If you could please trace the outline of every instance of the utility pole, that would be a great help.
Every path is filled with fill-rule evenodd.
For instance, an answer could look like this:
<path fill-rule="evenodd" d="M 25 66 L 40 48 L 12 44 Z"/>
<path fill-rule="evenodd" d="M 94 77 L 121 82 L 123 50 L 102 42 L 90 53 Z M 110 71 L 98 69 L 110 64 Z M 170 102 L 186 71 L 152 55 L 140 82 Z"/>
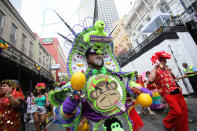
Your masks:
<path fill-rule="evenodd" d="M 176 65 L 178 70 L 181 75 L 182 77 L 183 75 L 183 74 L 179 66 L 178 67 L 178 62 L 175 56 L 173 51 L 172 50 L 171 45 L 170 47 L 170 42 L 168 40 L 168 45 L 171 53 L 174 59 L 175 63 L 175 65 Z M 186 90 L 190 96 L 190 92 L 186 83 L 184 79 L 182 79 L 183 83 L 183 84 L 186 88 Z"/>

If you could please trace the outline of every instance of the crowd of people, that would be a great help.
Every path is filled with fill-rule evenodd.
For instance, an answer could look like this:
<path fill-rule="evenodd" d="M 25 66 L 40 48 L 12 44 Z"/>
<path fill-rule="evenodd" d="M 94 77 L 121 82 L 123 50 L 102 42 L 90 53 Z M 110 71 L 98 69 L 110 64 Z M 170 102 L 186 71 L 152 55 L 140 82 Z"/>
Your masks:
<path fill-rule="evenodd" d="M 6 129 L 9 131 L 25 131 L 25 126 L 28 122 L 33 121 L 36 129 L 36 131 L 40 131 L 45 128 L 47 120 L 48 115 L 47 114 L 52 111 L 51 110 L 51 106 L 48 99 L 48 94 L 45 89 L 46 87 L 47 86 L 43 83 L 38 83 L 35 87 L 35 91 L 30 93 L 29 95 L 25 96 L 24 95 L 20 87 L 20 83 L 16 80 L 6 79 L 8 80 L 3 80 L 0 84 L 0 130 L 2 130 Z"/>
<path fill-rule="evenodd" d="M 166 131 L 170 130 L 175 129 L 175 131 L 179 131 L 181 130 L 188 131 L 188 114 L 187 105 L 183 96 L 182 90 L 177 81 L 181 79 L 188 78 L 192 86 L 194 92 L 193 96 L 196 97 L 197 95 L 197 69 L 192 66 L 188 66 L 188 63 L 183 63 L 184 71 L 184 76 L 176 77 L 169 68 L 166 64 L 167 63 L 166 59 L 170 59 L 170 55 L 165 52 L 158 52 L 151 59 L 154 65 L 153 70 L 145 72 L 140 75 L 135 70 L 132 80 L 144 88 L 147 88 L 150 92 L 153 101 L 151 106 L 146 107 L 150 115 L 156 115 L 155 111 L 160 110 L 168 110 L 167 116 L 163 119 L 163 123 Z M 8 80 L 3 80 L 0 84 L 0 130 L 6 129 L 10 131 L 16 131 L 25 130 L 25 123 L 27 123 L 33 118 L 34 123 L 36 131 L 40 131 L 45 129 L 47 120 L 47 113 L 53 111 L 49 101 L 48 94 L 46 91 L 46 87 L 45 83 L 38 83 L 35 87 L 35 91 L 30 93 L 28 96 L 24 96 L 19 83 L 17 80 L 6 79 Z M 54 107 L 53 110 L 54 117 L 53 118 L 56 123 L 59 119 L 59 113 L 58 108 Z M 138 118 L 137 122 L 139 126 L 139 121 L 141 121 L 140 126 L 143 126 L 143 123 L 138 115 L 135 115 L 135 117 L 130 118 L 134 121 L 136 120 L 133 118 Z M 61 87 L 67 83 L 63 82 L 60 84 L 56 84 L 55 87 Z M 28 114 L 26 120 L 24 120 L 24 114 Z M 146 108 L 142 107 L 142 112 L 144 112 Z M 133 109 L 132 112 L 135 112 Z M 135 114 L 131 113 L 129 114 Z M 139 130 L 140 129 L 134 129 Z"/>
<path fill-rule="evenodd" d="M 192 66 L 188 66 L 188 63 L 183 63 L 184 71 L 184 76 L 178 77 L 175 76 L 166 64 L 166 59 L 171 58 L 161 53 L 156 56 L 152 61 L 154 63 L 154 67 L 152 71 L 148 71 L 140 75 L 135 70 L 133 80 L 141 86 L 150 90 L 153 101 L 151 106 L 147 108 L 149 115 L 156 115 L 155 111 L 169 109 L 167 116 L 164 118 L 163 123 L 166 130 L 170 130 L 174 128 L 176 131 L 184 129 L 184 131 L 188 131 L 188 115 L 187 106 L 183 96 L 181 87 L 177 83 L 178 79 L 188 78 L 192 86 L 194 93 L 195 98 L 197 95 L 197 69 Z M 0 130 L 6 129 L 12 131 L 25 130 L 25 122 L 27 123 L 33 118 L 34 123 L 36 131 L 40 131 L 45 128 L 47 119 L 47 113 L 51 110 L 51 106 L 48 98 L 48 94 L 45 89 L 46 87 L 45 83 L 38 83 L 35 87 L 35 93 L 31 92 L 28 96 L 24 96 L 17 80 L 9 80 L 3 80 L 0 85 L 1 89 L 0 94 Z M 53 111 L 54 117 L 54 121 L 58 122 L 58 110 L 54 106 Z M 56 87 L 61 87 L 67 83 L 63 82 L 59 85 L 56 84 Z M 27 115 L 26 120 L 24 120 L 24 113 L 25 115 L 24 109 Z M 145 108 L 142 108 L 142 112 L 144 112 Z"/>

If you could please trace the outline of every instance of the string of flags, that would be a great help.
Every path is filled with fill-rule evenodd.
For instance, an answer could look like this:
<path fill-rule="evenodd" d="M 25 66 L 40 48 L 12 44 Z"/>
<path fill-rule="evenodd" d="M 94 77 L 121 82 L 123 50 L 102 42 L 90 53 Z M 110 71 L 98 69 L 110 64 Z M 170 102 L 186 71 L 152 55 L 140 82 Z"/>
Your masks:
<path fill-rule="evenodd" d="M 2 50 L 6 50 L 8 47 L 8 43 L 3 40 L 0 39 L 0 52 L 1 54 Z"/>
<path fill-rule="evenodd" d="M 39 71 L 40 71 L 41 67 L 40 65 L 36 64 L 35 63 L 36 70 Z"/>

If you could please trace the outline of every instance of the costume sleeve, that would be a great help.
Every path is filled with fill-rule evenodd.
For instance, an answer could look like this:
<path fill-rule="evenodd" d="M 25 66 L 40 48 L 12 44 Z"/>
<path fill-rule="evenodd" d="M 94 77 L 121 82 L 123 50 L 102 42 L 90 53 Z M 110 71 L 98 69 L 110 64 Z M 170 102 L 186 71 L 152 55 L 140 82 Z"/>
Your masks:
<path fill-rule="evenodd" d="M 156 82 L 158 80 L 159 74 L 159 70 L 157 68 L 155 78 L 153 82 Z M 154 70 L 151 70 L 151 74 L 153 71 Z"/>
<path fill-rule="evenodd" d="M 13 95 L 14 98 L 23 99 L 24 98 L 23 94 L 22 94 L 19 92 L 15 92 Z"/>
<path fill-rule="evenodd" d="M 77 124 L 77 123 L 80 119 L 81 115 L 81 110 L 80 106 L 77 106 L 75 113 L 74 113 L 70 115 L 64 113 L 63 108 L 63 104 L 62 104 L 59 109 L 60 115 L 60 120 L 61 122 L 63 127 L 71 127 Z"/>
<path fill-rule="evenodd" d="M 80 101 L 75 99 L 70 98 L 72 97 L 67 97 L 66 99 L 60 107 L 60 117 L 61 115 L 60 119 L 62 123 L 63 126 L 66 127 L 71 127 L 76 124 L 77 120 L 80 118 L 80 114 L 81 110 L 79 104 Z"/>

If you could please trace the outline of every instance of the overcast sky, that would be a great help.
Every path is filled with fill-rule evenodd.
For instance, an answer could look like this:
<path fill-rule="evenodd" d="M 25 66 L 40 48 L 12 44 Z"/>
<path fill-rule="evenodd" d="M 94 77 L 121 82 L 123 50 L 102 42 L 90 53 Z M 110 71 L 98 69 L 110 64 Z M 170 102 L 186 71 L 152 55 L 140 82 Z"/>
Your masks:
<path fill-rule="evenodd" d="M 32 30 L 33 32 L 37 32 L 40 36 L 41 37 L 58 37 L 61 44 L 61 39 L 57 34 L 58 31 L 66 36 L 69 34 L 67 29 L 63 23 L 61 23 L 61 21 L 54 12 L 55 9 L 58 12 L 62 18 L 68 22 L 71 27 L 78 23 L 77 18 L 77 13 L 79 6 L 79 4 L 80 0 L 22 0 L 22 5 L 21 14 L 23 18 Z M 115 2 L 119 17 L 120 18 L 129 12 L 130 2 L 134 0 L 115 0 Z M 88 0 L 84 0 L 85 3 Z M 56 23 L 57 24 L 52 24 L 50 23 Z M 50 24 L 52 25 L 46 25 Z"/>

